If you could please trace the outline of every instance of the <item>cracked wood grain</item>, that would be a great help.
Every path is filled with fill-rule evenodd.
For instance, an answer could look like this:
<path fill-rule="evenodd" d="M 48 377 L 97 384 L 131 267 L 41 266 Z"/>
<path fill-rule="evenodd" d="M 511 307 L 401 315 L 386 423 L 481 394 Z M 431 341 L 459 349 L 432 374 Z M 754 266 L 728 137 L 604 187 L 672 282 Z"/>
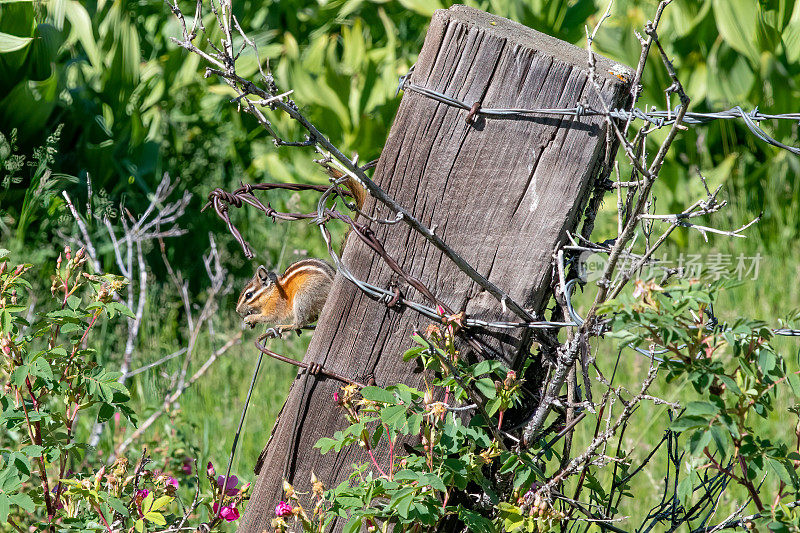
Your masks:
<path fill-rule="evenodd" d="M 575 231 L 595 179 L 603 170 L 606 133 L 602 117 L 477 118 L 471 126 L 465 123 L 466 112 L 431 100 L 416 92 L 405 92 L 374 175 L 375 182 L 440 236 L 483 275 L 541 318 L 550 299 L 551 256 L 568 231 Z M 507 20 L 462 5 L 435 13 L 413 75 L 413 83 L 443 92 L 467 102 L 481 101 L 484 107 L 571 107 L 578 103 L 598 107 L 598 96 L 589 82 L 585 51 Z M 330 488 L 348 477 L 352 463 L 369 461 L 358 447 L 322 456 L 313 446 L 317 440 L 347 426 L 332 397 L 342 383 L 299 375 L 293 384 L 283 412 L 264 451 L 262 467 L 240 529 L 258 533 L 269 528 L 276 504 L 282 499 L 282 475 L 289 460 L 291 481 L 299 491 L 307 491 L 312 470 Z M 429 322 L 408 310 L 391 310 L 365 296 L 341 276 L 337 277 L 304 360 L 355 378 L 373 375 L 379 386 L 402 382 L 420 388 L 424 378 L 401 359 L 415 328 L 423 330 Z M 450 307 L 484 319 L 511 319 L 492 296 L 482 291 L 435 247 L 405 224 L 372 227 L 389 252 L 409 274 L 417 277 Z M 342 258 L 355 275 L 377 285 L 388 286 L 392 272 L 362 243 L 350 238 Z M 530 342 L 526 335 L 496 332 L 478 337 L 495 356 L 513 367 Z M 608 72 L 614 63 L 598 56 L 598 68 L 603 98 L 610 107 L 624 106 L 630 88 Z M 296 428 L 287 407 L 301 410 Z M 370 197 L 365 208 L 373 214 L 380 209 Z M 423 299 L 411 287 L 402 287 L 408 297 Z M 379 460 L 386 460 L 386 450 L 378 449 Z"/>

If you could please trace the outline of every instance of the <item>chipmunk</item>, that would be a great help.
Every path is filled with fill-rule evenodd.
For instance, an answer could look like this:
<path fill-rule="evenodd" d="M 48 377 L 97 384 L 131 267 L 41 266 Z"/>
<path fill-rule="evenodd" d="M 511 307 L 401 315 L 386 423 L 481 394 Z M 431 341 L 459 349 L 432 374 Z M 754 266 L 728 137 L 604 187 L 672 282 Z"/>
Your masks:
<path fill-rule="evenodd" d="M 317 320 L 329 293 L 336 270 L 326 262 L 318 259 L 304 259 L 291 264 L 280 277 L 267 270 L 263 265 L 258 267 L 254 276 L 242 291 L 235 310 L 243 319 L 244 323 L 252 328 L 261 323 L 274 325 L 279 335 L 284 331 L 299 330 Z M 266 332 L 258 338 L 260 342 L 267 336 Z"/>
<path fill-rule="evenodd" d="M 252 328 L 261 323 L 274 325 L 279 336 L 283 331 L 296 330 L 299 335 L 299 330 L 317 320 L 329 293 L 336 270 L 325 261 L 317 259 L 304 259 L 291 264 L 280 277 L 266 269 L 263 265 L 258 267 L 254 276 L 243 289 L 237 302 L 236 311 L 243 319 L 244 323 Z M 349 177 L 343 184 L 350 192 L 359 210 L 363 207 L 366 196 L 365 188 L 354 177 Z M 334 179 L 340 179 L 345 174 L 325 163 L 324 169 Z M 258 338 L 262 342 L 268 334 L 267 331 Z M 289 324 L 277 324 L 289 321 Z"/>

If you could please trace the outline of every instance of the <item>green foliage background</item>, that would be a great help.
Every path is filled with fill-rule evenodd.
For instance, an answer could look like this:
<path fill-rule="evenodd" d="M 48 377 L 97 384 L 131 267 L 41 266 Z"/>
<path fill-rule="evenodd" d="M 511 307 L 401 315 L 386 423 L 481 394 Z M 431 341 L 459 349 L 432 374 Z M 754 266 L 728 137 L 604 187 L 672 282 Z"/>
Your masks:
<path fill-rule="evenodd" d="M 207 232 L 215 232 L 235 288 L 241 286 L 253 267 L 213 214 L 199 211 L 209 190 L 265 181 L 326 182 L 306 150 L 276 148 L 251 117 L 238 113 L 230 90 L 213 77 L 204 78 L 202 64 L 169 41 L 179 29 L 167 6 L 159 0 L 51 0 L 46 2 L 1 0 L 0 11 L 0 241 L 25 261 L 52 263 L 58 252 L 56 233 L 74 230 L 59 191 L 65 188 L 82 204 L 88 201 L 90 176 L 94 213 L 119 214 L 118 205 L 139 213 L 165 171 L 195 195 L 183 224 L 190 234 L 170 243 L 169 258 L 189 281 L 192 293 L 202 293 L 206 279 L 200 260 Z M 378 157 L 398 104 L 397 80 L 415 61 L 432 11 L 451 4 L 437 0 L 301 0 L 261 1 L 235 1 L 236 17 L 270 63 L 280 90 L 292 89 L 302 111 L 346 153 L 357 152 L 363 162 Z M 698 235 L 677 230 L 666 251 L 672 257 L 690 250 L 763 256 L 759 281 L 746 283 L 721 297 L 718 314 L 729 319 L 744 311 L 774 324 L 800 302 L 798 238 L 800 231 L 800 158 L 760 142 L 738 122 L 718 122 L 684 132 L 667 158 L 656 196 L 660 212 L 675 212 L 704 194 L 698 173 L 703 173 L 712 188 L 722 184 L 730 205 L 712 223 L 735 229 L 763 211 L 763 220 L 742 239 L 713 239 L 705 249 Z M 800 0 L 704 0 L 673 2 L 659 32 L 697 111 L 725 109 L 735 105 L 776 113 L 796 111 L 800 96 Z M 225 458 L 254 359 L 250 336 L 180 400 L 182 410 L 152 429 L 151 438 L 177 431 L 194 432 L 201 454 L 220 464 Z M 607 3 L 603 0 L 487 0 L 466 2 L 584 47 L 584 25 L 593 26 Z M 234 212 L 234 221 L 258 251 L 257 261 L 281 269 L 297 256 L 324 254 L 317 230 L 301 224 L 276 225 L 247 210 Z M 181 342 L 182 309 L 159 261 L 152 260 L 153 284 L 135 365 L 144 364 L 174 350 Z M 295 370 L 269 362 L 255 396 L 255 405 L 239 455 L 238 472 L 247 475 L 265 440 Z M 656 10 L 653 0 L 619 0 L 595 43 L 599 51 L 630 66 L 637 64 L 640 48 L 635 33 Z M 157 404 L 169 379 L 150 373 L 135 377 L 129 385 L 144 418 Z M 641 105 L 664 107 L 668 77 L 655 54 L 646 69 Z M 235 292 L 222 302 L 216 334 L 233 333 L 239 325 L 233 311 Z M 798 145 L 798 123 L 764 124 L 769 133 L 786 144 Z M 614 200 L 608 200 L 594 234 L 598 241 L 614 235 Z M 100 364 L 116 365 L 123 341 L 109 330 Z M 310 208 L 312 200 L 288 194 L 271 198 L 274 207 Z M 277 114 L 273 124 L 286 138 L 300 138 L 299 128 Z M 252 76 L 258 68 L 254 55 L 244 55 L 239 63 L 239 74 Z M 641 374 L 644 363 L 631 359 L 621 371 L 633 379 Z M 107 269 L 114 272 L 113 251 L 108 246 L 99 250 Z M 308 341 L 292 339 L 288 351 L 299 357 Z M 198 348 L 203 353 L 219 345 L 220 339 L 203 338 Z M 91 231 L 102 230 L 100 218 L 90 218 Z M 643 426 L 628 433 L 643 438 L 650 428 Z M 766 432 L 789 432 L 777 422 Z M 182 3 L 186 14 L 195 11 L 191 3 Z M 219 38 L 208 19 L 211 39 Z M 102 446 L 112 445 L 108 431 Z M 659 420 L 656 412 L 643 420 Z"/>

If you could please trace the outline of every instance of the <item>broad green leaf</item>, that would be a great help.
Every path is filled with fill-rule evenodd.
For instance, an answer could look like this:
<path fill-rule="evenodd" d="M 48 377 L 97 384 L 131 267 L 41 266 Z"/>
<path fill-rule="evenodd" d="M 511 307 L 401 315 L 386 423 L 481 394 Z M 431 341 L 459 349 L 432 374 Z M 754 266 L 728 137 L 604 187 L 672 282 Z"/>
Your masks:
<path fill-rule="evenodd" d="M 426 17 L 432 16 L 435 10 L 444 8 L 439 0 L 399 0 L 400 4 L 407 9 L 408 9 Z"/>
<path fill-rule="evenodd" d="M 2 309 L 0 313 L 0 334 L 10 334 L 12 329 L 11 315 L 6 309 Z"/>
<path fill-rule="evenodd" d="M 420 477 L 423 483 L 431 486 L 432 488 L 441 492 L 446 492 L 447 488 L 444 483 L 440 477 L 432 473 L 427 473 Z"/>
<path fill-rule="evenodd" d="M 86 53 L 90 63 L 93 68 L 98 70 L 102 68 L 102 62 L 98 45 L 95 38 L 91 18 L 85 7 L 77 0 L 68 0 L 65 7 L 65 15 L 71 26 L 71 31 L 70 38 L 78 40 Z"/>
<path fill-rule="evenodd" d="M 6 33 L 0 32 L 0 54 L 2 54 L 19 51 L 24 48 L 33 41 L 33 37 L 20 37 Z"/>
<path fill-rule="evenodd" d="M 783 482 L 790 487 L 797 487 L 797 475 L 792 468 L 791 472 L 784 462 L 773 459 L 768 459 L 768 462 L 771 468 L 779 478 Z"/>
<path fill-rule="evenodd" d="M 490 399 L 495 397 L 497 392 L 495 386 L 494 381 L 489 378 L 482 378 L 474 381 L 475 388 L 479 390 L 483 395 Z"/>
<path fill-rule="evenodd" d="M 25 494 L 18 494 L 20 493 L 10 495 L 10 499 L 11 503 L 15 504 L 27 512 L 31 513 L 35 510 L 35 505 L 33 501 L 29 495 Z"/>
<path fill-rule="evenodd" d="M 717 450 L 723 459 L 728 456 L 728 447 L 730 439 L 730 435 L 720 426 L 714 424 L 709 431 L 716 446 Z"/>
<path fill-rule="evenodd" d="M 5 122 L 4 127 L 24 127 L 25 135 L 30 135 L 42 129 L 49 118 L 56 104 L 58 85 L 57 75 L 54 71 L 51 76 L 45 80 L 39 81 L 20 81 L 0 102 L 0 116 Z"/>
<path fill-rule="evenodd" d="M 391 428 L 395 430 L 400 430 L 406 424 L 406 406 L 400 405 L 392 405 L 381 410 L 380 416 L 381 420 Z"/>
<path fill-rule="evenodd" d="M 477 533 L 494 533 L 496 530 L 490 520 L 473 511 L 471 511 L 459 506 L 458 515 L 461 520 L 465 523 L 469 531 Z"/>
<path fill-rule="evenodd" d="M 713 0 L 715 18 L 720 34 L 728 45 L 757 63 L 759 55 L 756 49 L 756 37 L 758 18 L 758 4 L 754 2 L 730 0 Z"/>
<path fill-rule="evenodd" d="M 693 484 L 692 483 L 691 473 L 685 476 L 679 483 L 676 492 L 676 496 L 682 505 L 686 506 L 692 493 Z"/>
<path fill-rule="evenodd" d="M 365 399 L 377 402 L 391 404 L 396 404 L 397 402 L 395 395 L 391 392 L 379 387 L 369 386 L 361 389 L 361 394 Z"/>
<path fill-rule="evenodd" d="M 786 54 L 787 58 L 790 63 L 796 63 L 800 62 L 800 15 L 795 19 L 794 17 L 792 20 L 783 31 L 781 37 L 782 37 L 783 47 Z M 795 9 L 800 12 L 797 8 Z"/>
<path fill-rule="evenodd" d="M 684 416 L 708 416 L 717 414 L 719 412 L 719 408 L 715 405 L 709 402 L 692 401 L 687 404 Z"/>
<path fill-rule="evenodd" d="M 6 522 L 8 515 L 10 511 L 10 506 L 11 502 L 10 501 L 9 496 L 3 493 L 0 493 L 0 522 Z"/>
<path fill-rule="evenodd" d="M 8 51 L 0 54 L 0 76 L 7 79 L 0 78 L 0 86 L 6 90 L 23 77 L 20 73 L 24 72 L 25 62 L 30 49 L 26 46 L 30 41 L 20 44 L 19 38 L 29 39 L 33 37 L 35 25 L 35 8 L 32 3 L 24 2 L 16 2 L 3 5 L 0 17 L 0 32 L 7 37 L 3 40 Z M 5 127 L 3 131 L 10 131 Z"/>
<path fill-rule="evenodd" d="M 157 525 L 161 526 L 166 525 L 166 521 L 164 517 L 161 513 L 155 511 L 151 511 L 144 514 L 144 519 Z"/>
<path fill-rule="evenodd" d="M 39 24 L 36 28 L 28 62 L 30 75 L 31 79 L 39 81 L 45 80 L 51 76 L 53 72 L 53 68 L 57 60 L 58 51 L 64 39 L 62 33 L 52 25 L 46 24 Z"/>
<path fill-rule="evenodd" d="M 174 499 L 173 497 L 164 495 L 160 497 L 154 501 L 150 510 L 154 511 L 159 510 L 173 501 Z"/>
<path fill-rule="evenodd" d="M 708 425 L 708 421 L 705 417 L 689 416 L 684 415 L 672 422 L 670 429 L 677 432 L 681 432 L 696 427 L 702 427 Z"/>
<path fill-rule="evenodd" d="M 362 521 L 362 517 L 357 516 L 350 519 L 346 524 L 343 529 L 343 533 L 356 533 L 361 530 Z"/>
<path fill-rule="evenodd" d="M 712 438 L 712 432 L 707 429 L 700 429 L 693 432 L 688 441 L 687 446 L 689 453 L 696 456 L 701 455 L 703 450 L 710 442 Z"/>
<path fill-rule="evenodd" d="M 114 497 L 109 497 L 107 502 L 114 510 L 116 512 L 126 517 L 129 516 L 129 512 L 127 508 L 123 502 L 119 499 Z"/>

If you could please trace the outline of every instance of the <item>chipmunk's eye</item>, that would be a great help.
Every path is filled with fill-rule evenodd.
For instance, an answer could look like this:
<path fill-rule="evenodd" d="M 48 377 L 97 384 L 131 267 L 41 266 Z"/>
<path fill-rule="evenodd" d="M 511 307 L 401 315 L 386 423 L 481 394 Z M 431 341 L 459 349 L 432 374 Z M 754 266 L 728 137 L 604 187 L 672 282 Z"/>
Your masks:
<path fill-rule="evenodd" d="M 253 296 L 253 292 L 252 291 L 248 291 L 245 295 L 245 297 L 248 301 Z"/>

